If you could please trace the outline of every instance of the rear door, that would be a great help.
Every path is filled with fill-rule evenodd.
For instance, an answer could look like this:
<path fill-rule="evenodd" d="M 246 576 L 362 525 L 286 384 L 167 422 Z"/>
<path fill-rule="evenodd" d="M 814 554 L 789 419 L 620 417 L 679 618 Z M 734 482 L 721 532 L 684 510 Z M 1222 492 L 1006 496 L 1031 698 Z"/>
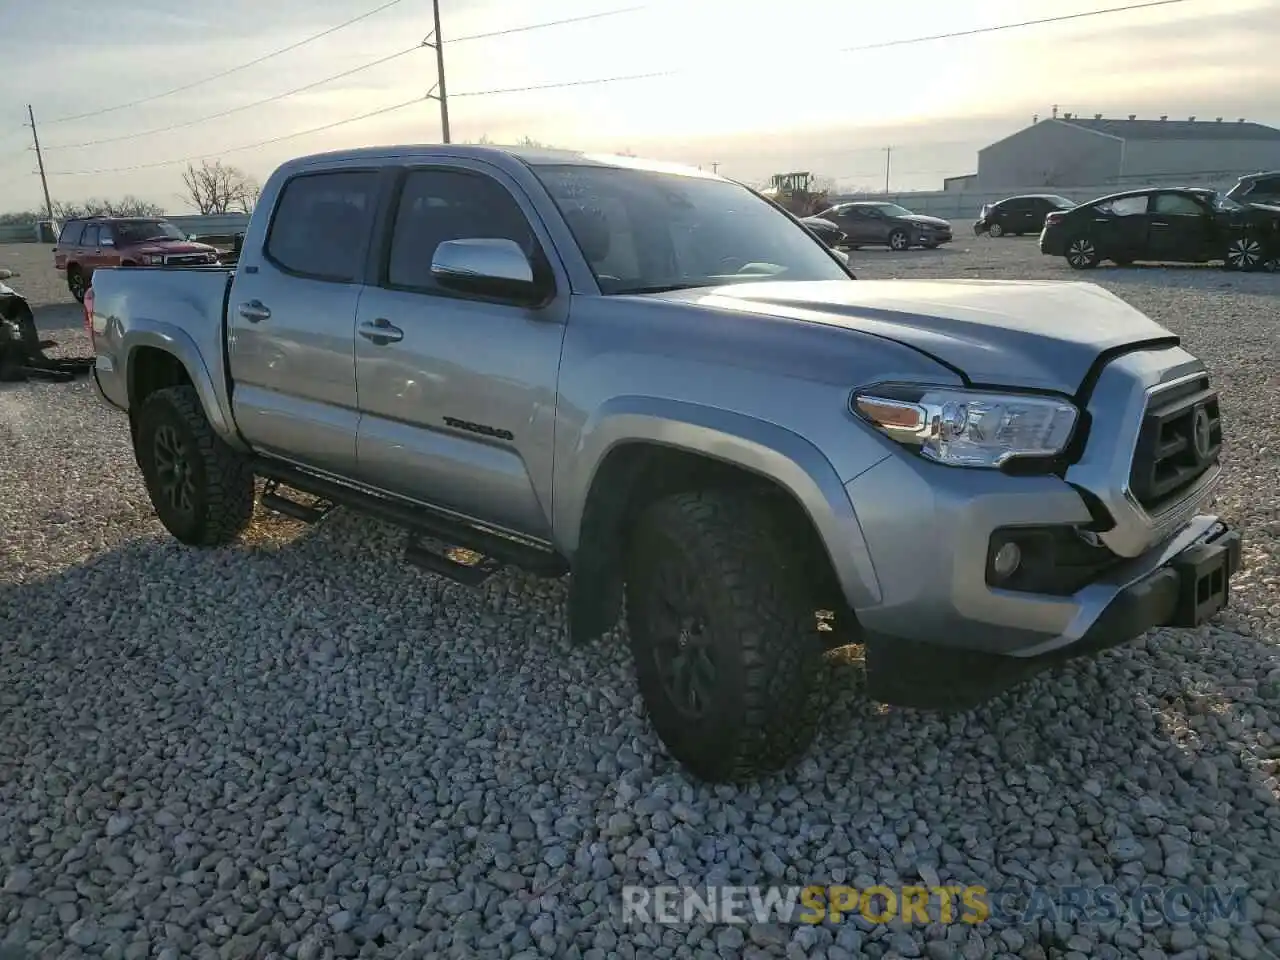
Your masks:
<path fill-rule="evenodd" d="M 1095 205 L 1083 213 L 1092 219 L 1091 234 L 1101 257 L 1125 260 L 1149 259 L 1148 246 L 1149 225 L 1148 206 L 1150 197 L 1146 194 L 1122 197 Z"/>
<path fill-rule="evenodd" d="M 389 247 L 376 284 L 366 289 L 357 310 L 356 371 L 361 413 L 358 450 L 360 478 L 371 486 L 543 540 L 550 536 L 553 433 L 558 371 L 569 301 L 567 279 L 547 255 L 553 248 L 527 198 L 517 183 L 483 163 L 454 160 L 407 169 L 394 202 Z M 464 295 L 439 286 L 431 274 L 431 263 L 440 242 L 466 238 L 507 238 L 519 244 L 539 270 L 554 281 L 559 293 L 545 306 L 534 308 L 496 298 Z"/>
<path fill-rule="evenodd" d="M 264 238 L 255 233 L 253 245 L 242 248 L 228 305 L 229 357 L 235 419 L 243 435 L 257 449 L 301 465 L 349 477 L 354 472 L 358 415 L 355 376 L 354 327 L 377 205 L 384 179 L 377 169 L 343 168 L 297 173 L 281 187 Z"/>
<path fill-rule="evenodd" d="M 1150 259 L 1180 262 L 1208 259 L 1211 254 L 1210 248 L 1214 235 L 1214 222 L 1212 212 L 1188 193 L 1170 191 L 1155 194 L 1152 199 L 1148 247 Z"/>
<path fill-rule="evenodd" d="M 1039 227 L 1034 226 L 1034 220 L 1035 200 L 1027 198 L 1018 198 L 1006 202 L 1002 207 L 1002 225 L 1007 233 L 1021 234 L 1032 232 L 1038 232 Z"/>
<path fill-rule="evenodd" d="M 78 246 L 76 260 L 85 267 L 91 278 L 92 270 L 101 265 L 100 226 L 97 222 L 91 222 L 86 225 Z"/>

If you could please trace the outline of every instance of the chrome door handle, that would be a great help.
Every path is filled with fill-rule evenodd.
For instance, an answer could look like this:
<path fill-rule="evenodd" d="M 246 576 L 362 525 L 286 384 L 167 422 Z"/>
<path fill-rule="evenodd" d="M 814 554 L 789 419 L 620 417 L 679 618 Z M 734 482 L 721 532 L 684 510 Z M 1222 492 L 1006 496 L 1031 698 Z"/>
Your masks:
<path fill-rule="evenodd" d="M 271 316 L 270 310 L 260 301 L 255 299 L 248 302 L 239 304 L 237 309 L 238 315 L 252 323 L 257 323 L 267 319 Z"/>
<path fill-rule="evenodd" d="M 403 331 L 384 318 L 376 318 L 375 320 L 361 324 L 358 329 L 359 334 L 377 345 L 384 345 L 402 340 L 404 335 Z"/>

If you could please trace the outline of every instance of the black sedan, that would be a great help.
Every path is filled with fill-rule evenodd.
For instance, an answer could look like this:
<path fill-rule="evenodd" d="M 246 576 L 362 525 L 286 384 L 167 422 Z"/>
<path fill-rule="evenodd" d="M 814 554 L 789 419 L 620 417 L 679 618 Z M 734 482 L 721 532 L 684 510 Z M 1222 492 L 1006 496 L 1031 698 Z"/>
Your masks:
<path fill-rule="evenodd" d="M 916 214 L 896 204 L 884 202 L 858 201 L 835 205 L 816 215 L 832 222 L 846 235 L 845 245 L 855 249 L 861 246 L 885 245 L 896 251 L 909 250 L 913 245 L 932 249 L 953 239 L 952 225 L 947 221 L 939 218 Z"/>
<path fill-rule="evenodd" d="M 1039 240 L 1042 254 L 1065 257 L 1072 269 L 1089 269 L 1105 258 L 1123 266 L 1138 261 L 1197 263 L 1221 260 L 1226 268 L 1242 270 L 1275 269 L 1280 252 L 1280 210 L 1240 204 L 1209 189 L 1149 188 L 1106 196 L 1065 211 L 1048 214 Z"/>
<path fill-rule="evenodd" d="M 1011 196 L 994 203 L 983 205 L 973 226 L 975 235 L 988 234 L 992 239 L 1008 235 L 1019 236 L 1027 233 L 1034 234 L 1039 233 L 1048 214 L 1069 209 L 1075 206 L 1074 202 L 1061 196 L 1048 194 Z"/>
<path fill-rule="evenodd" d="M 800 218 L 800 222 L 816 235 L 829 247 L 834 248 L 845 240 L 845 236 L 838 226 L 830 220 L 815 216 Z"/>

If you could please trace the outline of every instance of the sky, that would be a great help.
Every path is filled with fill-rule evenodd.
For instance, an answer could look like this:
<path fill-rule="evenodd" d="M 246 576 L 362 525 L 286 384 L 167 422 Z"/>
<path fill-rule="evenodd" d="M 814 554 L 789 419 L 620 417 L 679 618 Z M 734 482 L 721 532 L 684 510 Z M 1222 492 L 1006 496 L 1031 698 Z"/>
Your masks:
<path fill-rule="evenodd" d="M 1125 0 L 911 0 L 789 0 L 784 5 L 724 0 L 549 0 L 527 6 L 494 0 L 440 0 L 452 139 L 513 142 L 525 137 L 572 150 L 621 151 L 716 169 L 722 174 L 757 184 L 785 170 L 809 170 L 849 190 L 884 187 L 887 146 L 892 190 L 940 189 L 943 177 L 974 172 L 978 149 L 1060 109 L 1089 116 L 1243 117 L 1280 126 L 1280 0 L 1186 0 L 1172 5 L 980 35 L 862 50 L 852 48 L 1124 5 Z M 235 165 L 260 181 L 289 157 L 343 147 L 441 141 L 439 104 L 423 97 L 436 82 L 434 51 L 426 47 L 287 97 L 282 95 L 414 47 L 431 32 L 431 0 L 401 0 L 347 28 L 209 83 L 198 82 L 385 5 L 389 0 L 226 0 L 206 4 L 151 0 L 62 0 L 55 7 L 33 0 L 0 0 L 0 61 L 6 64 L 0 92 L 0 212 L 44 206 L 25 111 L 33 107 L 54 201 L 133 195 L 159 203 L 170 213 L 190 212 L 180 177 L 186 158 L 203 157 Z M 516 88 L 653 74 L 644 78 L 534 90 Z M 521 27 L 613 11 L 617 14 L 541 29 Z M 350 123 L 340 122 L 402 104 L 406 106 Z"/>

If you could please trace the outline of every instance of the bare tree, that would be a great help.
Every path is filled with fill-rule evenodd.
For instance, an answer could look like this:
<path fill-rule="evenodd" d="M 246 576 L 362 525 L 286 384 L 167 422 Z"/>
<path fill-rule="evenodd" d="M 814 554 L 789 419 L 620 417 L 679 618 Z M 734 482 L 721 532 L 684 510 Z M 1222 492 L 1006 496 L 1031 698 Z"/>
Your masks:
<path fill-rule="evenodd" d="M 55 220 L 64 221 L 70 219 L 94 216 L 119 217 L 147 217 L 162 216 L 164 211 L 161 205 L 129 195 L 118 199 L 100 198 L 91 198 L 79 203 L 71 202 L 54 202 L 53 211 Z"/>
<path fill-rule="evenodd" d="M 216 161 L 212 163 L 203 160 L 199 168 L 189 163 L 183 175 L 187 198 L 202 214 L 251 213 L 260 195 L 260 185 L 250 176 L 239 168 Z"/>

